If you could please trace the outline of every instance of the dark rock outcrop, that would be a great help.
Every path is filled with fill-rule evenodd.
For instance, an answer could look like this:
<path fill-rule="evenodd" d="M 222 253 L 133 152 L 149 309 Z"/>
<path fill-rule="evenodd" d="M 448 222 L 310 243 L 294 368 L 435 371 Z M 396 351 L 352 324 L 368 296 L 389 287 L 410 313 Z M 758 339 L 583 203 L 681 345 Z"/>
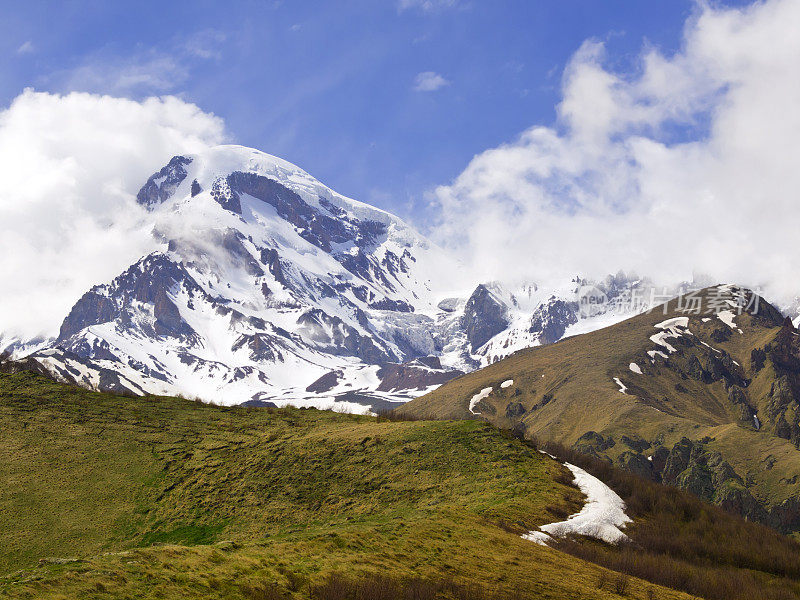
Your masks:
<path fill-rule="evenodd" d="M 424 357 L 400 364 L 394 363 L 383 365 L 377 373 L 381 381 L 377 391 L 386 391 L 410 389 L 424 389 L 430 386 L 443 384 L 465 373 L 459 370 L 443 369 L 438 357 Z"/>
<path fill-rule="evenodd" d="M 693 441 L 683 437 L 671 450 L 660 474 L 661 482 L 684 489 L 703 499 L 721 506 L 729 510 L 750 518 L 763 521 L 767 519 L 767 513 L 747 489 L 743 480 L 723 458 L 719 452 L 708 450 L 704 441 Z"/>
<path fill-rule="evenodd" d="M 653 465 L 642 453 L 633 451 L 625 451 L 617 459 L 618 466 L 625 470 L 633 473 L 643 478 L 651 480 L 655 479 Z"/>
<path fill-rule="evenodd" d="M 462 326 L 473 351 L 475 351 L 508 326 L 507 305 L 485 285 L 481 283 L 474 291 L 467 301 L 462 319 Z"/>
<path fill-rule="evenodd" d="M 636 452 L 641 453 L 650 448 L 651 444 L 637 435 L 630 436 L 626 435 L 621 435 L 621 442 Z"/>
<path fill-rule="evenodd" d="M 553 297 L 547 303 L 543 304 L 535 310 L 531 318 L 530 333 L 538 333 L 541 344 L 550 344 L 559 340 L 564 334 L 567 327 L 578 322 L 578 303 L 565 301 Z"/>
<path fill-rule="evenodd" d="M 336 386 L 344 374 L 340 371 L 330 371 L 320 377 L 309 385 L 306 389 L 307 392 L 314 393 L 323 393 L 331 390 Z"/>
<path fill-rule="evenodd" d="M 71 336 L 90 326 L 114 321 L 117 327 L 133 327 L 131 315 L 134 311 L 131 303 L 151 304 L 155 320 L 152 324 L 140 322 L 137 326 L 145 333 L 154 337 L 163 336 L 181 337 L 187 339 L 194 335 L 194 331 L 181 317 L 180 312 L 170 296 L 177 285 L 188 293 L 200 295 L 205 297 L 205 293 L 183 266 L 161 253 L 153 253 L 117 277 L 109 286 L 96 286 L 75 304 L 61 326 L 58 342 L 63 343 Z"/>
<path fill-rule="evenodd" d="M 766 407 L 766 417 L 776 436 L 792 441 L 796 446 L 800 446 L 800 338 L 792 324 L 791 320 L 787 318 L 778 334 L 764 349 L 765 354 L 772 364 L 776 377 L 771 386 Z"/>
<path fill-rule="evenodd" d="M 616 443 L 612 436 L 606 437 L 594 431 L 588 431 L 577 440 L 573 446 L 576 451 L 594 455 L 614 447 Z"/>
<path fill-rule="evenodd" d="M 169 199 L 188 174 L 184 167 L 192 162 L 190 158 L 182 156 L 175 156 L 170 160 L 168 164 L 159 171 L 150 177 L 137 194 L 137 202 L 147 207 L 152 207 Z"/>
<path fill-rule="evenodd" d="M 525 414 L 526 412 L 524 405 L 519 402 L 510 402 L 506 407 L 506 418 L 511 419 L 515 419 Z"/>

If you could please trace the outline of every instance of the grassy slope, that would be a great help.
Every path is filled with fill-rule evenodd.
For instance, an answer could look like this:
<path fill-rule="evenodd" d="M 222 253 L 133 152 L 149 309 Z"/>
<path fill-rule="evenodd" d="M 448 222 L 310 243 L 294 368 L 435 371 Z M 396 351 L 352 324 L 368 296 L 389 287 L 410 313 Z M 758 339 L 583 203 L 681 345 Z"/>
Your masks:
<path fill-rule="evenodd" d="M 640 315 L 608 328 L 567 339 L 551 345 L 523 350 L 488 367 L 455 379 L 427 395 L 405 405 L 400 412 L 439 418 L 478 418 L 468 412 L 469 399 L 484 387 L 496 388 L 477 408 L 485 418 L 503 427 L 512 427 L 517 420 L 506 417 L 506 408 L 510 402 L 520 402 L 527 412 L 520 419 L 531 437 L 572 445 L 584 432 L 594 431 L 620 439 L 622 434 L 637 434 L 650 442 L 662 435 L 662 444 L 668 448 L 685 436 L 695 441 L 710 436 L 709 449 L 719 451 L 741 476 L 752 481 L 751 493 L 768 505 L 776 505 L 800 492 L 800 454 L 789 441 L 775 437 L 766 429 L 756 432 L 750 422 L 741 422 L 734 406 L 729 401 L 722 381 L 710 384 L 683 378 L 673 370 L 657 363 L 652 365 L 646 351 L 660 349 L 648 338 L 658 331 L 653 325 L 673 316 L 682 316 L 674 301 L 650 314 Z M 775 337 L 779 328 L 765 326 L 747 313 L 735 319 L 743 334 L 733 333 L 727 342 L 714 342 L 709 334 L 722 323 L 716 319 L 703 322 L 704 315 L 692 316 L 689 327 L 696 337 L 730 354 L 753 380 L 747 393 L 761 415 L 774 374 L 769 366 L 756 375 L 749 371 L 751 349 L 763 346 Z M 612 458 L 630 448 L 618 443 L 608 453 Z M 619 377 L 629 389 L 627 394 L 620 393 L 613 377 Z M 635 374 L 628 367 L 634 361 L 645 371 L 644 375 Z M 764 468 L 762 462 L 770 454 L 776 459 L 771 469 Z M 512 378 L 515 384 L 504 390 L 499 388 L 499 383 Z M 553 399 L 544 405 L 545 394 Z"/>
<path fill-rule="evenodd" d="M 314 411 L 219 408 L 171 398 L 131 399 L 70 388 L 29 373 L 0 376 L 0 533 L 0 596 L 19 598 L 118 598 L 122 597 L 221 598 L 307 596 L 311 586 L 333 571 L 372 571 L 432 577 L 448 576 L 495 590 L 523 590 L 528 598 L 614 598 L 609 591 L 596 589 L 601 568 L 521 539 L 518 533 L 564 516 L 580 502 L 577 489 L 558 483 L 564 468 L 523 444 L 481 422 L 380 422 L 375 419 Z M 632 580 L 630 589 L 643 597 L 651 585 Z M 680 594 L 654 587 L 657 598 L 679 598 Z M 48 557 L 81 558 L 76 562 L 44 559 Z M 282 594 L 269 596 L 274 584 Z"/>

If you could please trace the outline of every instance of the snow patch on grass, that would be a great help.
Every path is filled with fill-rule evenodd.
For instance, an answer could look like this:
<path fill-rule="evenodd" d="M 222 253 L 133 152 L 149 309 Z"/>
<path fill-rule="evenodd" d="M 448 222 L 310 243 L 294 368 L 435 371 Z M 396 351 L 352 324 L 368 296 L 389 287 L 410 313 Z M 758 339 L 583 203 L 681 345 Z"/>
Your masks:
<path fill-rule="evenodd" d="M 479 402 L 487 397 L 492 392 L 493 388 L 492 387 L 488 387 L 482 389 L 479 393 L 475 394 L 471 399 L 469 405 L 469 409 L 470 413 L 475 414 L 481 414 L 473 409 Z"/>
<path fill-rule="evenodd" d="M 663 330 L 658 333 L 650 336 L 650 340 L 656 344 L 663 347 L 670 353 L 676 352 L 676 349 L 666 341 L 669 338 L 676 338 L 686 334 L 691 334 L 688 328 L 689 317 L 674 317 L 661 322 L 654 325 L 655 328 Z"/>
<path fill-rule="evenodd" d="M 669 330 L 678 327 L 684 328 L 688 327 L 689 317 L 674 317 L 661 322 L 653 326 L 658 329 L 662 329 Z"/>
<path fill-rule="evenodd" d="M 614 382 L 619 386 L 619 391 L 624 394 L 626 394 L 628 388 L 623 384 L 619 378 L 615 377 L 614 379 L 613 377 Z"/>
<path fill-rule="evenodd" d="M 503 389 L 505 389 L 513 385 L 513 379 L 509 379 L 511 380 L 507 380 L 501 383 L 500 386 Z"/>
<path fill-rule="evenodd" d="M 633 362 L 631 362 L 629 366 L 629 369 L 633 372 L 637 374 L 642 374 L 641 368 L 639 367 L 637 363 Z"/>
<path fill-rule="evenodd" d="M 725 310 L 717 313 L 717 317 L 730 328 L 735 330 L 742 334 L 742 330 L 738 327 L 734 321 L 735 316 L 736 316 L 734 312 L 730 310 Z"/>
<path fill-rule="evenodd" d="M 626 540 L 627 536 L 619 529 L 632 520 L 625 513 L 625 503 L 613 490 L 600 480 L 572 464 L 564 463 L 573 474 L 575 483 L 586 497 L 586 502 L 582 510 L 563 521 L 543 525 L 538 531 L 532 531 L 522 536 L 525 539 L 544 545 L 554 538 L 573 534 L 591 537 L 613 544 Z"/>

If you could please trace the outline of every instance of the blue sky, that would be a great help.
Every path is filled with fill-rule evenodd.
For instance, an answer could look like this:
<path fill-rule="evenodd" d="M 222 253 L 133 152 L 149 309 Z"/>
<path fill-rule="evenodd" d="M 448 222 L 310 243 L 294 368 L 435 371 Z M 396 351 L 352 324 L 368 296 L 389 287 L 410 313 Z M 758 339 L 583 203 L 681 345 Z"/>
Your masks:
<path fill-rule="evenodd" d="M 88 91 L 140 99 L 152 95 L 175 94 L 223 118 L 234 141 L 292 160 L 338 191 L 419 221 L 424 215 L 424 191 L 457 177 L 476 153 L 513 139 L 532 124 L 553 124 L 564 66 L 586 38 L 605 41 L 612 70 L 634 71 L 644 43 L 670 54 L 680 46 L 682 26 L 695 5 L 684 0 L 614 1 L 371 0 L 330 2 L 0 2 L 0 104 L 4 107 L 26 87 L 49 92 Z"/>

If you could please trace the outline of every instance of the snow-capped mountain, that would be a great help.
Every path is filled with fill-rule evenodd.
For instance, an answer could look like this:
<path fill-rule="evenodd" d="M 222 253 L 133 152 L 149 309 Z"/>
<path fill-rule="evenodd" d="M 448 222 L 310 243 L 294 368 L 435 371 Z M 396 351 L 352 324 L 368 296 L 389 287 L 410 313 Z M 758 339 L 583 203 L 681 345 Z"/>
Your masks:
<path fill-rule="evenodd" d="M 55 340 L 0 340 L 1 344 L 63 379 L 98 389 L 185 395 L 225 404 L 267 402 L 362 410 L 412 398 L 464 372 L 491 363 L 523 347 L 554 342 L 573 330 L 598 328 L 642 308 L 613 303 L 633 282 L 621 276 L 593 285 L 575 278 L 558 289 L 485 283 L 459 298 L 440 292 L 458 277 L 459 267 L 446 254 L 393 215 L 335 193 L 295 165 L 255 150 L 236 146 L 219 146 L 195 155 L 177 156 L 146 181 L 136 198 L 147 210 L 160 248 L 136 262 L 110 282 L 93 287 L 71 308 Z M 586 311 L 587 288 L 593 301 Z"/>

